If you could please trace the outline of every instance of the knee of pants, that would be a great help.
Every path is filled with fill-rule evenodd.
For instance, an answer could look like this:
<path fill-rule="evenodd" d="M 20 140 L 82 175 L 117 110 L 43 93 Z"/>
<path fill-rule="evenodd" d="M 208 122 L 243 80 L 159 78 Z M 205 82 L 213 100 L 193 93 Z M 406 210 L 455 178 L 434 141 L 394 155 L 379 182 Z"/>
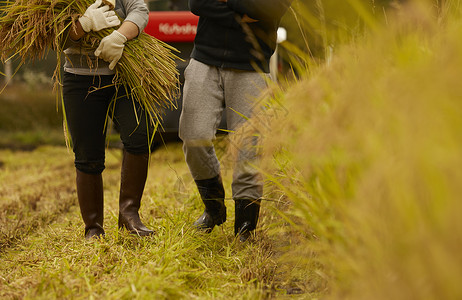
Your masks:
<path fill-rule="evenodd" d="M 124 141 L 123 140 L 124 149 L 128 152 L 132 154 L 144 154 L 150 152 L 149 150 L 150 150 L 148 145 L 147 138 L 146 139 L 146 140 L 142 142 Z"/>
<path fill-rule="evenodd" d="M 75 165 L 76 169 L 84 173 L 91 174 L 98 174 L 102 173 L 105 168 L 104 159 L 103 160 L 93 161 L 86 161 L 82 160 L 78 161 L 78 160 L 75 161 Z"/>
<path fill-rule="evenodd" d="M 180 121 L 179 130 L 179 136 L 182 141 L 186 144 L 191 145 L 201 144 L 210 145 L 212 144 L 215 137 L 216 127 L 212 126 L 214 125 L 207 126 L 200 124 L 194 124 L 194 126 L 189 125 L 189 126 L 184 123 Z"/>
<path fill-rule="evenodd" d="M 192 177 L 196 180 L 208 179 L 212 178 L 216 176 L 220 173 L 220 164 L 218 159 L 215 153 L 214 147 L 194 146 L 183 143 L 183 149 L 184 153 L 186 162 L 190 170 Z"/>
<path fill-rule="evenodd" d="M 84 173 L 94 174 L 98 174 L 102 173 L 105 168 L 105 152 L 104 143 L 96 145 L 92 145 L 89 143 L 79 143 L 74 145 L 73 149 L 75 157 L 74 162 L 76 169 Z"/>
<path fill-rule="evenodd" d="M 149 138 L 147 132 L 140 130 L 138 130 L 129 135 L 125 135 L 121 134 L 121 139 L 124 146 L 124 149 L 128 152 L 134 154 L 141 154 L 148 153 L 149 151 Z"/>
<path fill-rule="evenodd" d="M 210 116 L 206 118 L 199 116 L 199 118 L 196 114 L 186 113 L 184 110 L 181 114 L 179 124 L 179 136 L 181 140 L 185 143 L 189 144 L 193 144 L 202 143 L 211 144 L 215 138 L 215 134 L 221 120 L 219 117 L 210 115 Z"/>
<path fill-rule="evenodd" d="M 188 138 L 184 138 L 179 137 L 182 139 L 183 143 L 183 148 L 184 150 L 192 148 L 210 148 L 214 146 L 213 141 L 213 139 L 209 137 L 197 138 L 192 139 Z"/>

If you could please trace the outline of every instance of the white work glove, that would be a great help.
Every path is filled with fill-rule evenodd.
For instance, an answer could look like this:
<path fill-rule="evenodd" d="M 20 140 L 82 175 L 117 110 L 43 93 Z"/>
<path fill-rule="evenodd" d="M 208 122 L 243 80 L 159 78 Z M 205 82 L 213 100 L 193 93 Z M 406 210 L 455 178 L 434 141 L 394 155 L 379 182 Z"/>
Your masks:
<path fill-rule="evenodd" d="M 108 5 L 101 6 L 103 0 L 96 0 L 96 2 L 88 7 L 83 16 L 78 19 L 82 27 L 85 32 L 94 31 L 98 31 L 103 29 L 112 27 L 116 26 L 120 24 L 120 20 L 112 9 L 111 11 Z"/>
<path fill-rule="evenodd" d="M 127 40 L 127 38 L 117 30 L 114 30 L 111 34 L 107 36 L 102 39 L 99 46 L 94 53 L 96 57 L 97 56 L 110 63 L 109 67 L 112 71 L 123 54 L 124 44 Z"/>

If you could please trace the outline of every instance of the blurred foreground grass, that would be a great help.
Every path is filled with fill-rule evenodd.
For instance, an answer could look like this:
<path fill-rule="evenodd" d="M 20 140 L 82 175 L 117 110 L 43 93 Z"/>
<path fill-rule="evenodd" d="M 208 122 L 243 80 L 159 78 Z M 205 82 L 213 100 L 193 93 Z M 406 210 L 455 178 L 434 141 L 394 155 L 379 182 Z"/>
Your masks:
<path fill-rule="evenodd" d="M 262 133 L 266 141 L 264 148 L 267 177 L 274 185 L 274 192 L 291 201 L 292 208 L 286 217 L 306 237 L 297 241 L 284 257 L 286 263 L 313 271 L 304 282 L 307 291 L 316 282 L 328 290 L 329 299 L 461 299 L 462 247 L 462 128 L 462 23 L 460 1 L 448 1 L 439 6 L 433 1 L 410 1 L 387 16 L 387 24 L 378 23 L 353 42 L 337 48 L 328 63 L 317 67 L 273 100 L 273 109 L 256 121 L 271 118 L 271 127 Z"/>

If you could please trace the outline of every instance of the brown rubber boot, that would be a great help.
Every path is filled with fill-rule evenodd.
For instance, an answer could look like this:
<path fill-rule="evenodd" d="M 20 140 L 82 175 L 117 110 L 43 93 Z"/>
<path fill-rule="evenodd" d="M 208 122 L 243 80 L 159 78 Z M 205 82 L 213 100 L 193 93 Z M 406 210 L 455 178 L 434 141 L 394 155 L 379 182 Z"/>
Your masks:
<path fill-rule="evenodd" d="M 87 239 L 104 237 L 105 233 L 103 227 L 104 212 L 103 183 L 101 174 L 89 174 L 76 170 L 76 176 L 77 194 L 81 213 L 85 226 L 85 238 Z"/>
<path fill-rule="evenodd" d="M 148 153 L 139 155 L 131 154 L 124 150 L 121 174 L 121 182 L 119 204 L 119 216 L 118 225 L 119 229 L 126 228 L 130 233 L 142 236 L 147 236 L 153 234 L 153 231 L 149 229 L 140 221 L 139 210 L 147 176 L 149 157 Z"/>
<path fill-rule="evenodd" d="M 220 174 L 214 178 L 203 180 L 195 180 L 197 186 L 203 202 L 205 206 L 205 209 L 202 215 L 197 219 L 193 225 L 196 228 L 204 231 L 208 233 L 212 231 L 214 227 L 220 225 L 226 221 L 226 207 L 224 203 L 225 193 Z"/>

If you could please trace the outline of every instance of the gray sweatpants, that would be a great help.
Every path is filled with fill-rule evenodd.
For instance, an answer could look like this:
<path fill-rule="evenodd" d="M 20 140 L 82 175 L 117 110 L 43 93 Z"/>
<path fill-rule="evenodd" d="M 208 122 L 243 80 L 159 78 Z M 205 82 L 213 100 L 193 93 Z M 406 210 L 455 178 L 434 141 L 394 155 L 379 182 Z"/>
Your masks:
<path fill-rule="evenodd" d="M 183 148 L 186 161 L 194 180 L 210 179 L 220 174 L 220 164 L 215 152 L 213 142 L 217 128 L 221 121 L 223 109 L 226 109 L 226 118 L 228 130 L 236 131 L 251 115 L 258 104 L 256 100 L 260 93 L 266 86 L 265 76 L 269 75 L 256 72 L 226 69 L 208 65 L 192 59 L 185 71 L 185 83 L 183 91 L 183 106 L 180 118 L 179 135 L 183 142 Z M 244 142 L 240 143 L 233 171 L 233 178 L 232 189 L 233 199 L 258 199 L 262 197 L 263 185 L 261 175 L 254 166 L 258 159 L 255 148 L 256 136 L 246 136 Z"/>

